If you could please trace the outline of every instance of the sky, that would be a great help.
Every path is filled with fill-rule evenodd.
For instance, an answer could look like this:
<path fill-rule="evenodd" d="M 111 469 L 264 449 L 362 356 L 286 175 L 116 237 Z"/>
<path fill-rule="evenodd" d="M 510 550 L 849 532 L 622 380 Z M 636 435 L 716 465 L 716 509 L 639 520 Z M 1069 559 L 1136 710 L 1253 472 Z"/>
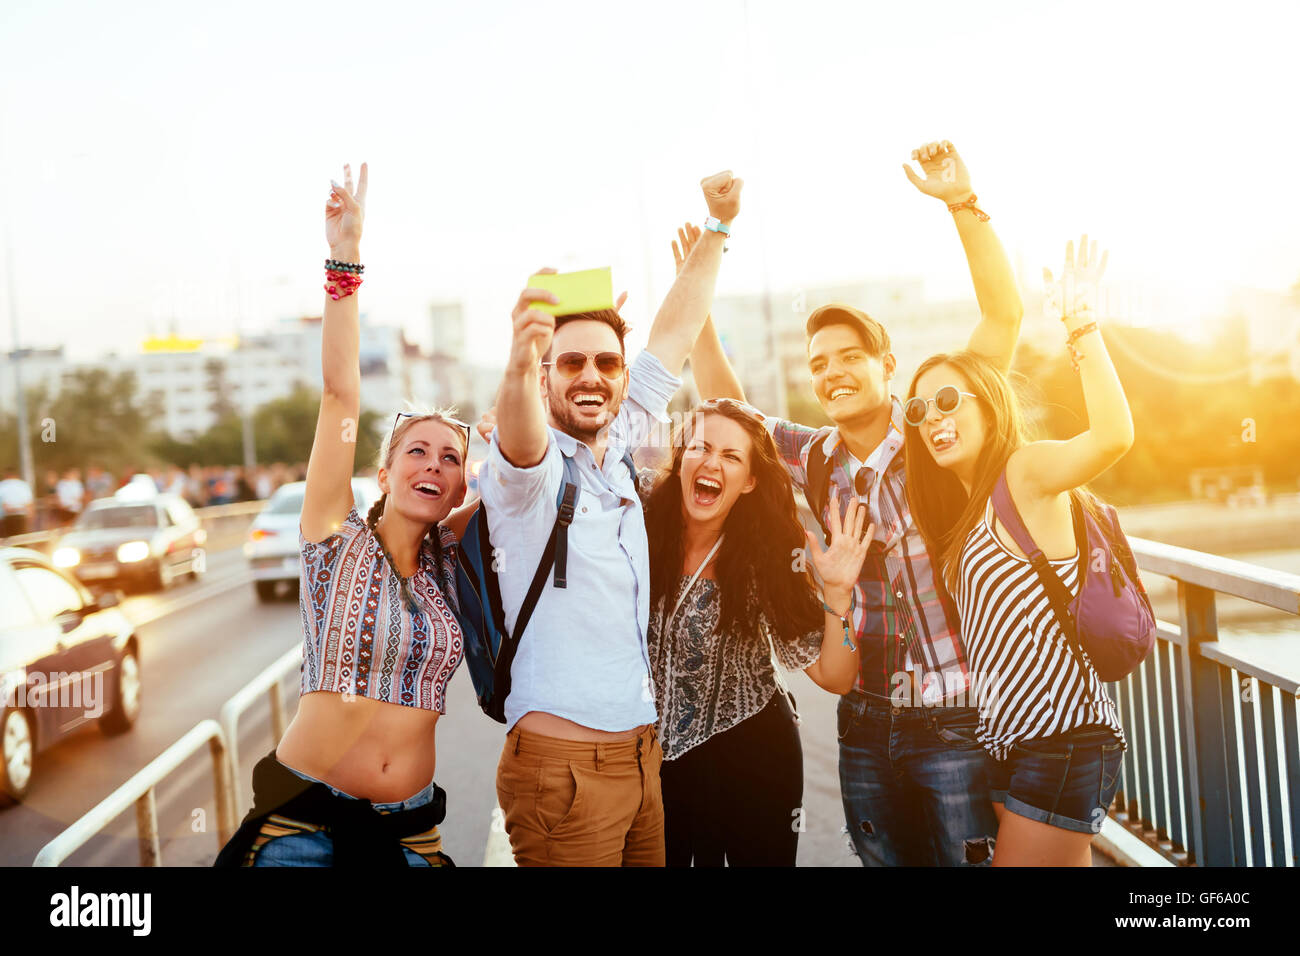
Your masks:
<path fill-rule="evenodd" d="M 728 168 L 747 183 L 718 286 L 719 295 L 918 276 L 933 299 L 969 297 L 969 277 L 950 215 L 909 185 L 900 167 L 914 147 L 937 138 L 954 142 L 1005 246 L 1035 284 L 1044 264 L 1058 268 L 1065 240 L 1086 232 L 1110 250 L 1109 279 L 1148 291 L 1163 305 L 1151 321 L 1189 329 L 1209 321 L 1232 286 L 1286 291 L 1300 279 L 1294 158 L 1300 151 L 1294 40 L 1300 4 L 932 2 L 921 5 L 823 2 L 495 3 L 111 3 L 6 0 L 0 7 L 0 239 L 10 266 L 0 269 L 0 298 L 23 346 L 64 345 L 74 359 L 134 350 L 149 333 L 218 338 L 322 310 L 323 203 L 344 162 L 370 164 L 361 307 L 372 321 L 401 326 L 427 346 L 430 302 L 465 302 L 472 360 L 503 364 L 513 301 L 534 269 L 610 267 L 640 341 L 673 277 L 669 243 L 678 224 L 706 215 L 698 180 Z"/>

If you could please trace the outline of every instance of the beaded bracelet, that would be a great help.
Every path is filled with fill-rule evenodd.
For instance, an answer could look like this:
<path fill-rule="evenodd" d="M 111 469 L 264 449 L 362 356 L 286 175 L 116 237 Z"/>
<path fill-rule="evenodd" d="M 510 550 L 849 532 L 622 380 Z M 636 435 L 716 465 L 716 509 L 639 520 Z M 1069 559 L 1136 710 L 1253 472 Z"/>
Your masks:
<path fill-rule="evenodd" d="M 968 209 L 976 216 L 978 220 L 986 222 L 990 220 L 990 216 L 975 206 L 978 198 L 976 194 L 972 193 L 968 199 L 962 202 L 958 203 L 949 204 L 947 208 L 950 212 L 955 213 L 962 209 Z"/>
<path fill-rule="evenodd" d="M 850 607 L 842 616 L 827 604 L 823 597 L 822 604 L 824 611 L 839 619 L 842 626 L 844 637 L 842 645 L 847 647 L 852 651 L 858 650 L 851 639 L 851 615 L 856 603 L 856 594 L 851 594 Z"/>
<path fill-rule="evenodd" d="M 352 295 L 364 280 L 356 273 L 330 270 L 326 274 L 326 281 L 324 288 L 333 300 L 337 301 L 344 297 Z"/>
<path fill-rule="evenodd" d="M 364 272 L 364 265 L 356 263 L 352 263 L 330 258 L 325 261 L 325 267 L 327 271 L 334 271 L 349 272 L 359 274 Z"/>

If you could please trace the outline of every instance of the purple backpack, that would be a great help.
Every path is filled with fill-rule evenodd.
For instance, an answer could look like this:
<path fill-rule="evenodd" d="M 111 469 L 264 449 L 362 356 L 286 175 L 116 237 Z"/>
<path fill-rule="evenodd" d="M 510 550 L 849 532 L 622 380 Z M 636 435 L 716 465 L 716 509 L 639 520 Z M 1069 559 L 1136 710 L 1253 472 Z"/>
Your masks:
<path fill-rule="evenodd" d="M 1100 504 L 1110 527 L 1103 527 L 1074 495 L 1070 496 L 1075 540 L 1078 547 L 1080 585 L 1077 597 L 1071 594 L 1030 536 L 1010 495 L 1004 469 L 991 495 L 994 513 L 1036 570 L 1073 652 L 1081 660 L 1080 650 L 1085 651 L 1101 681 L 1116 681 L 1134 672 L 1154 646 L 1157 628 L 1154 613 L 1138 573 L 1135 559 L 1112 506 Z"/>

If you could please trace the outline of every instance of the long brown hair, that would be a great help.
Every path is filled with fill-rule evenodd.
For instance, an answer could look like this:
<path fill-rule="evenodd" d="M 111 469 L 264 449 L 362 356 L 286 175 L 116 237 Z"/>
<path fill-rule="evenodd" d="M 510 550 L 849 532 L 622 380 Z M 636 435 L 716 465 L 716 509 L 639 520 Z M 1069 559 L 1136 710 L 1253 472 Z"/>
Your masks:
<path fill-rule="evenodd" d="M 939 466 L 931 455 L 918 427 L 905 426 L 906 494 L 911 514 L 925 541 L 930 554 L 939 558 L 943 578 L 950 592 L 956 591 L 960 555 L 968 534 L 982 518 L 986 503 L 1013 452 L 1032 440 L 1022 416 L 1020 400 L 1008 376 L 986 358 L 969 350 L 933 355 L 919 366 L 908 389 L 907 401 L 916 396 L 916 384 L 925 372 L 944 363 L 961 372 L 974 395 L 987 433 L 976 463 L 970 496 L 954 473 Z M 1100 515 L 1098 499 L 1083 485 L 1068 492 L 1073 500 L 1096 516 Z"/>
<path fill-rule="evenodd" d="M 822 626 L 824 619 L 811 574 L 799 559 L 806 544 L 803 527 L 798 520 L 791 481 L 763 424 L 738 407 L 721 403 L 697 406 L 674 430 L 672 464 L 660 473 L 645 505 L 651 580 L 651 608 L 677 592 L 684 558 L 681 463 L 698 415 L 717 414 L 739 423 L 751 440 L 750 471 L 756 486 L 737 500 L 724 521 L 725 537 L 717 559 L 716 576 L 721 599 L 718 629 L 742 635 L 750 632 L 761 642 L 750 602 L 756 599 L 773 632 L 773 638 L 790 642 Z"/>
<path fill-rule="evenodd" d="M 952 471 L 940 467 L 933 459 L 918 428 L 908 425 L 905 430 L 906 490 L 910 511 L 932 555 L 937 556 L 949 592 L 956 591 L 957 561 L 967 535 L 982 516 L 984 506 L 1013 451 L 1027 443 L 1018 401 L 1006 376 L 988 360 L 970 350 L 933 355 L 919 366 L 908 389 L 907 401 L 916 396 L 917 381 L 926 371 L 945 363 L 963 373 L 986 428 L 985 441 L 976 462 L 971 494 L 967 495 L 963 485 Z"/>

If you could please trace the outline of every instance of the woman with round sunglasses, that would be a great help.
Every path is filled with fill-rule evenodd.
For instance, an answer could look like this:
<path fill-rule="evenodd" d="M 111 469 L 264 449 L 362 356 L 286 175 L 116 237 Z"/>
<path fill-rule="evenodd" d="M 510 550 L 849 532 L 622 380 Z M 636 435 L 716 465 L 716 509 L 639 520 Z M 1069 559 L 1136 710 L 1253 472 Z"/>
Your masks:
<path fill-rule="evenodd" d="M 254 806 L 217 861 L 218 866 L 448 866 L 437 827 L 444 815 L 445 793 L 434 784 L 436 725 L 445 708 L 446 685 L 464 655 L 463 637 L 456 618 L 455 565 L 456 534 L 450 514 L 465 499 L 468 426 L 441 413 L 398 413 L 379 453 L 378 480 L 383 495 L 364 517 L 355 508 L 351 488 L 360 404 L 359 324 L 356 292 L 364 273 L 359 251 L 368 179 L 364 163 L 355 190 L 349 166 L 342 186 L 333 182 L 325 213 L 330 257 L 327 261 L 322 341 L 323 393 L 306 479 L 300 534 L 302 572 L 300 594 L 304 636 L 300 707 L 277 747 L 253 768 Z"/>
<path fill-rule="evenodd" d="M 1087 407 L 1089 428 L 1068 441 L 1029 441 L 1017 400 L 1006 375 L 975 353 L 936 354 L 920 365 L 907 395 L 905 448 L 909 504 L 932 554 L 941 556 L 944 580 L 957 603 L 978 697 L 980 740 L 996 762 L 992 795 L 999 822 L 993 865 L 1091 865 L 1090 845 L 1114 797 L 1125 740 L 1117 711 L 1086 653 L 1073 653 L 1036 570 L 994 513 L 990 496 L 1004 472 L 1012 500 L 1028 532 L 1072 595 L 1081 587 L 1072 506 L 1096 510 L 1096 500 L 1083 486 L 1117 462 L 1133 443 L 1133 426 L 1125 394 L 1087 303 L 1092 300 L 1105 263 L 1084 236 L 1075 258 L 1073 244 L 1067 246 L 1060 313 Z"/>
<path fill-rule="evenodd" d="M 832 541 L 825 551 L 804 530 L 797 517 L 791 482 L 758 412 L 729 398 L 700 404 L 674 433 L 672 463 L 654 481 L 645 503 L 651 570 L 650 650 L 664 760 L 661 770 L 667 866 L 794 866 L 802 814 L 802 755 L 796 710 L 779 668 L 803 669 L 817 684 L 836 694 L 848 691 L 858 671 L 858 655 L 848 628 L 852 592 L 872 538 L 865 505 L 851 504 L 841 524 L 838 507 L 832 506 Z M 822 583 L 820 594 L 803 556 L 810 555 Z"/>

